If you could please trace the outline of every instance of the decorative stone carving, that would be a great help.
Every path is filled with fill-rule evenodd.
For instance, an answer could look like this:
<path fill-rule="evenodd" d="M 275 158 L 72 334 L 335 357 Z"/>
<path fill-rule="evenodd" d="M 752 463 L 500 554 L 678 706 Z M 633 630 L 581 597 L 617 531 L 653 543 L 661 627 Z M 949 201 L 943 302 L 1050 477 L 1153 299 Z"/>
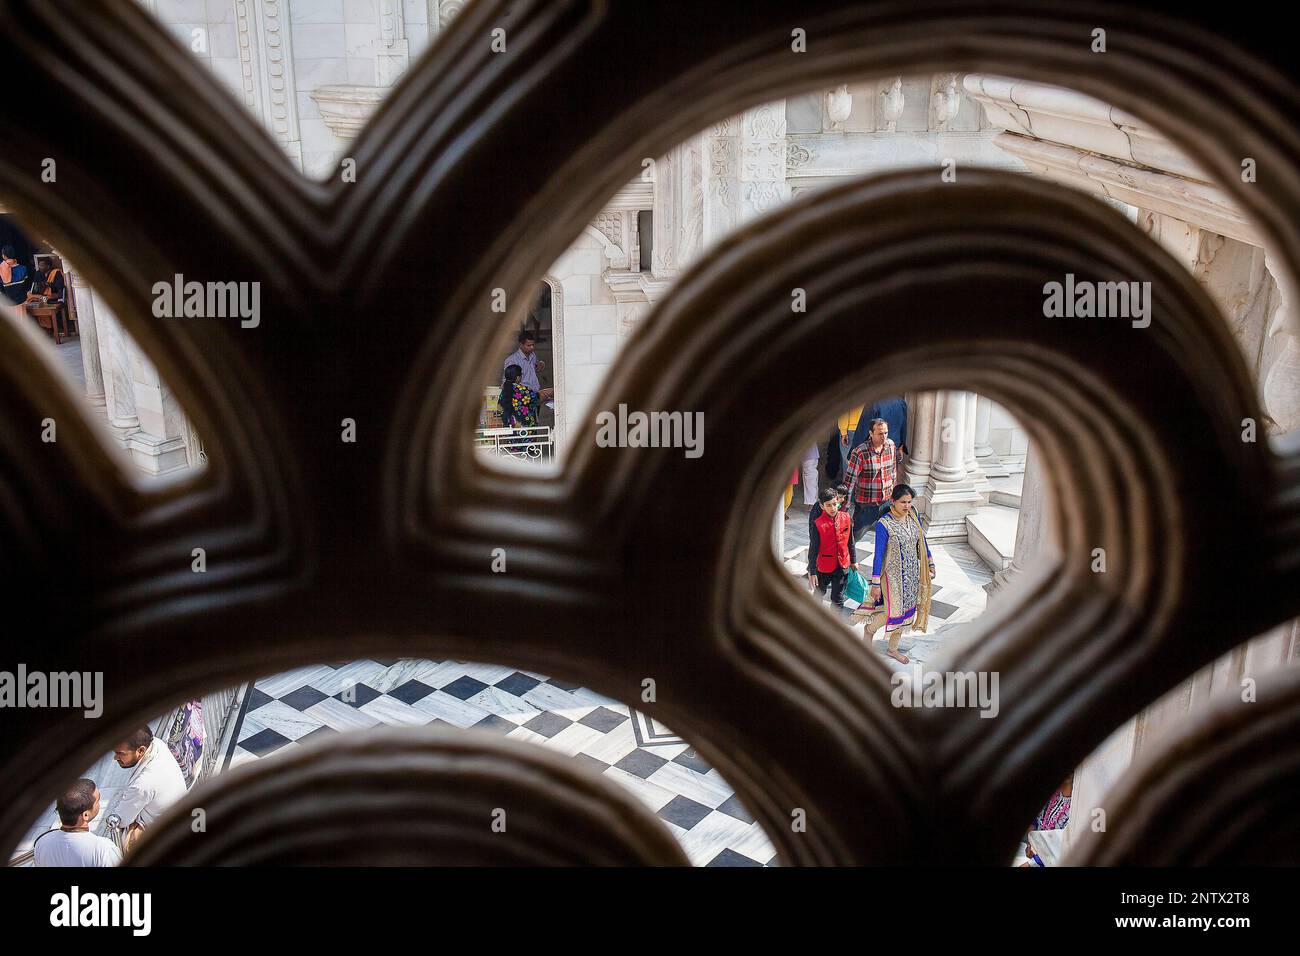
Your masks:
<path fill-rule="evenodd" d="M 780 183 L 769 181 L 743 183 L 744 191 L 743 204 L 747 218 L 761 214 L 783 203 L 787 197 L 786 189 Z"/>
<path fill-rule="evenodd" d="M 379 0 L 380 39 L 376 48 L 376 81 L 380 87 L 392 87 L 409 66 L 409 49 L 406 37 L 402 0 Z"/>
<path fill-rule="evenodd" d="M 744 112 L 744 130 L 743 135 L 747 138 L 756 140 L 785 138 L 786 132 L 786 123 L 784 113 L 784 101 L 778 103 L 767 103 Z"/>
<path fill-rule="evenodd" d="M 953 72 L 938 74 L 933 78 L 930 99 L 930 110 L 929 129 L 939 131 L 948 129 L 950 124 L 957 116 L 961 106 L 962 94 L 958 84 L 959 74 Z"/>
<path fill-rule="evenodd" d="M 838 87 L 827 93 L 825 97 L 825 107 L 831 130 L 842 131 L 844 122 L 848 120 L 852 110 L 852 97 L 849 92 L 847 84 Z"/>
<path fill-rule="evenodd" d="M 682 214 L 679 221 L 676 256 L 679 267 L 693 259 L 702 247 L 703 233 L 703 192 L 701 185 L 703 170 L 703 152 L 700 137 L 694 137 L 681 149 L 681 169 L 683 176 L 678 180 L 682 188 L 679 199 Z"/>
<path fill-rule="evenodd" d="M 589 228 L 601 239 L 610 268 L 618 270 L 629 270 L 629 256 L 627 250 L 629 245 L 628 228 L 629 214 L 624 212 L 608 212 L 600 214 Z"/>
<path fill-rule="evenodd" d="M 317 103 L 322 119 L 328 128 L 341 138 L 350 139 L 356 136 L 365 125 L 388 91 L 384 88 L 350 85 L 331 85 L 319 87 L 308 95 Z"/>
<path fill-rule="evenodd" d="M 784 178 L 784 143 L 780 140 L 772 139 L 759 141 L 747 140 L 742 144 L 741 165 L 741 178 L 748 181 L 765 180 L 774 181 Z"/>
<path fill-rule="evenodd" d="M 904 98 L 901 76 L 896 76 L 885 83 L 879 94 L 879 108 L 876 113 L 878 130 L 893 132 L 897 130 L 897 123 L 902 114 L 904 106 Z"/>
<path fill-rule="evenodd" d="M 787 146 L 786 165 L 787 173 L 796 171 L 810 164 L 814 158 L 814 151 L 794 141 L 790 141 Z"/>
<path fill-rule="evenodd" d="M 789 189 L 785 182 L 787 142 L 786 137 L 785 100 L 780 100 L 745 111 L 741 120 L 740 164 L 739 175 L 740 197 L 739 223 L 764 213 L 789 198 Z"/>
<path fill-rule="evenodd" d="M 624 242 L 624 216 L 619 213 L 602 213 L 593 222 L 594 227 L 599 231 L 615 246 L 621 246 Z"/>
<path fill-rule="evenodd" d="M 466 0 L 440 0 L 438 8 L 438 20 L 440 27 L 445 28 L 461 11 L 465 5 Z"/>
<path fill-rule="evenodd" d="M 247 105 L 262 118 L 266 128 L 288 153 L 298 168 L 302 169 L 302 152 L 295 98 L 296 86 L 287 5 L 281 0 L 234 0 L 235 20 L 244 94 Z"/>
<path fill-rule="evenodd" d="M 1221 234 L 1255 245 L 1262 245 L 1262 240 L 1251 223 L 1220 187 L 1151 168 L 1136 166 L 1091 153 L 1085 150 L 1005 132 L 994 138 L 996 145 L 1019 159 L 1032 171 L 1079 189 L 1187 221 L 1201 224 Z"/>

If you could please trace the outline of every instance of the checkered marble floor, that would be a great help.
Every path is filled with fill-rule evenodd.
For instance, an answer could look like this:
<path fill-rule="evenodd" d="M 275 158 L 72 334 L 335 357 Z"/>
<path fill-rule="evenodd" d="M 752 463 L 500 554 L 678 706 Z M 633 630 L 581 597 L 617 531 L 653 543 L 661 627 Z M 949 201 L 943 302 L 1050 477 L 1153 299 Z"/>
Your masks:
<path fill-rule="evenodd" d="M 259 680 L 249 690 L 223 764 L 227 768 L 333 734 L 371 726 L 444 724 L 496 732 L 558 751 L 628 788 L 662 819 L 696 866 L 760 866 L 772 863 L 776 850 L 717 771 L 706 764 L 686 742 L 647 716 L 578 686 L 500 665 L 404 659 L 395 661 L 363 660 L 342 664 L 311 666 Z"/>

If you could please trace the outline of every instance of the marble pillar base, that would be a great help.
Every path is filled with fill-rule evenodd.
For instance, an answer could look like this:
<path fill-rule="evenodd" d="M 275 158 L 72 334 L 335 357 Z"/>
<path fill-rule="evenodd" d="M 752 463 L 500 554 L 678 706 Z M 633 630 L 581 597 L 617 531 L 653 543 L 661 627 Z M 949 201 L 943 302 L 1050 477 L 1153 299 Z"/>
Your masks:
<path fill-rule="evenodd" d="M 931 463 L 927 461 L 915 464 L 906 459 L 902 469 L 903 481 L 918 491 L 918 495 L 923 494 L 931 472 Z"/>
<path fill-rule="evenodd" d="M 114 437 L 125 447 L 132 436 L 140 431 L 139 419 L 120 419 L 114 420 L 110 415 L 106 420 L 109 428 Z"/>
<path fill-rule="evenodd" d="M 921 510 L 928 520 L 927 539 L 936 543 L 965 542 L 967 538 L 966 516 L 986 502 L 985 496 L 981 495 L 970 478 L 954 482 L 935 480 L 932 475 L 923 492 L 924 504 Z"/>
<path fill-rule="evenodd" d="M 188 468 L 188 459 L 185 441 L 181 436 L 163 439 L 138 430 L 126 438 L 124 444 L 134 464 L 147 474 L 160 476 Z"/>

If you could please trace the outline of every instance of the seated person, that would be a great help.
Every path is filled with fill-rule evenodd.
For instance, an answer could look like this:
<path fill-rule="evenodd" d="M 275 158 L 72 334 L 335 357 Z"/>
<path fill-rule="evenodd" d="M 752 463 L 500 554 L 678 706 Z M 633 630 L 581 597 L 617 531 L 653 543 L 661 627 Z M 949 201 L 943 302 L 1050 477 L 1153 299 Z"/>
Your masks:
<path fill-rule="evenodd" d="M 66 282 L 62 270 L 51 261 L 47 261 L 39 270 L 49 291 L 48 294 L 52 301 L 63 301 L 65 294 Z"/>

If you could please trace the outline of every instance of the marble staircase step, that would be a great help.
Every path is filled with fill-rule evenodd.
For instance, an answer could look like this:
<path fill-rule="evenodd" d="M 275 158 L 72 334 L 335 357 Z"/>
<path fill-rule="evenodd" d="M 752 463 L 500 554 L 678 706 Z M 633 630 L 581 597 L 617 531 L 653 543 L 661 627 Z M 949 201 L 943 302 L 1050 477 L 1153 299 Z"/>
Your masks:
<path fill-rule="evenodd" d="M 1021 494 L 1023 482 L 1023 471 L 1004 477 L 993 477 L 989 479 L 989 483 L 992 487 L 989 497 L 989 504 L 998 505 L 1019 509 L 1021 504 Z"/>
<path fill-rule="evenodd" d="M 1019 509 L 991 503 L 966 516 L 967 542 L 989 568 L 996 572 L 1004 569 L 1010 564 L 1014 553 L 1016 531 L 1019 515 Z"/>

